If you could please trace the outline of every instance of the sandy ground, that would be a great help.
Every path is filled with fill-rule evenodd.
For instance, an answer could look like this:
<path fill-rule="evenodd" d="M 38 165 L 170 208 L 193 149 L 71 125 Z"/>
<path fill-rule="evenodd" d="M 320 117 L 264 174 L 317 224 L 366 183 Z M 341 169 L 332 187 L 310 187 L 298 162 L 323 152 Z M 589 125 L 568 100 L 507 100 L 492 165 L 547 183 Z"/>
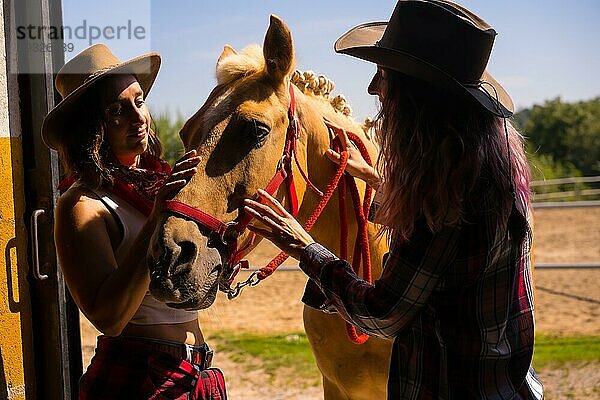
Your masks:
<path fill-rule="evenodd" d="M 223 331 L 275 333 L 303 330 L 300 299 L 305 281 L 304 275 L 299 271 L 279 271 L 258 286 L 246 289 L 238 299 L 229 302 L 222 294 L 211 309 L 201 312 L 203 330 L 210 339 L 211 332 Z M 593 299 L 600 300 L 600 270 L 569 269 L 565 270 L 536 269 L 534 273 L 536 312 L 536 330 L 541 333 L 564 335 L 600 335 L 600 304 L 549 293 L 539 288 L 544 288 Z M 584 208 L 539 209 L 535 210 L 535 263 L 600 263 L 600 207 Z M 270 385 L 266 374 L 232 362 L 223 354 L 216 354 L 214 363 L 223 370 L 227 378 L 229 394 L 231 400 L 278 399 L 322 399 L 321 389 L 317 387 L 305 388 L 300 385 Z M 546 399 L 600 399 L 600 360 L 591 363 L 566 365 L 559 367 L 548 367 L 538 372 L 545 386 Z M 96 331 L 86 323 L 82 322 L 82 334 L 84 365 L 88 363 L 94 347 Z M 263 266 L 275 251 L 270 247 L 262 245 L 254 254 L 252 265 Z M 240 273 L 240 279 L 245 278 L 249 273 Z"/>

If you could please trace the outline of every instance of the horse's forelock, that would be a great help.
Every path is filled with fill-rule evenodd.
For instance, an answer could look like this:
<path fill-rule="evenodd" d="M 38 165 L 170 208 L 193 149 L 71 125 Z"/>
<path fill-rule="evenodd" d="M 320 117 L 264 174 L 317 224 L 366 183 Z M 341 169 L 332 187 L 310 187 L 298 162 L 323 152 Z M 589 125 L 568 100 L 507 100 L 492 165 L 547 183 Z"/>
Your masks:
<path fill-rule="evenodd" d="M 232 54 L 222 59 L 217 63 L 216 72 L 217 81 L 219 85 L 226 84 L 243 76 L 247 76 L 262 71 L 265 67 L 265 63 L 262 49 L 259 45 L 253 44 L 243 49 L 241 53 Z"/>

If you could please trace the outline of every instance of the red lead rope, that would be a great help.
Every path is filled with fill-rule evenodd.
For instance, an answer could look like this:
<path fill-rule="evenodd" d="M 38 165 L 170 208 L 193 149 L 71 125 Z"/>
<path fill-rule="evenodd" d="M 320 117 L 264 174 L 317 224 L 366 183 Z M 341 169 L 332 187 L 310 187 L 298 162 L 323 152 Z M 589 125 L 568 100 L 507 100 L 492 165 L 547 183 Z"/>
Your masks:
<path fill-rule="evenodd" d="M 346 180 L 341 180 L 338 185 L 339 199 L 340 229 L 340 258 L 348 260 L 348 227 L 347 214 L 345 209 L 346 203 L 346 189 L 349 188 L 353 204 L 358 227 L 356 240 L 354 246 L 354 250 L 352 266 L 355 272 L 358 276 L 362 257 L 363 269 L 362 279 L 372 284 L 372 279 L 370 253 L 370 247 L 368 239 L 368 224 L 367 220 L 372 194 L 372 188 L 367 185 L 363 202 L 361 207 L 359 194 L 354 178 L 350 175 L 346 173 Z M 367 341 L 369 337 L 366 333 L 359 334 L 354 326 L 346 321 L 346 330 L 348 338 L 355 344 L 361 344 Z M 347 132 L 349 138 L 356 143 L 363 157 L 368 164 L 372 165 L 371 160 L 366 148 L 360 139 L 352 133 Z M 338 136 L 334 149 L 340 153 L 341 147 Z"/>
<path fill-rule="evenodd" d="M 352 267 L 357 276 L 360 268 L 361 260 L 363 264 L 363 273 L 362 278 L 367 282 L 372 283 L 370 252 L 370 248 L 368 240 L 368 228 L 367 217 L 372 195 L 372 188 L 367 186 L 362 206 L 360 202 L 359 193 L 354 178 L 350 175 L 344 173 L 348 160 L 348 153 L 342 149 L 339 137 L 337 134 L 332 143 L 332 147 L 341 155 L 340 164 L 315 209 L 302 227 L 309 233 L 337 188 L 339 192 L 340 240 L 340 257 L 348 260 L 348 225 L 346 209 L 346 192 L 348 187 L 352 198 L 358 229 L 354 249 Z M 272 274 L 289 256 L 285 252 L 281 252 L 266 266 L 258 270 L 257 277 L 260 281 Z M 367 341 L 369 336 L 363 333 L 358 333 L 356 328 L 346 321 L 346 330 L 348 338 L 355 344 L 361 344 Z M 372 162 L 364 144 L 358 136 L 351 132 L 345 132 L 348 136 L 357 146 L 366 162 L 372 166 Z M 341 179 L 345 175 L 345 180 Z"/>

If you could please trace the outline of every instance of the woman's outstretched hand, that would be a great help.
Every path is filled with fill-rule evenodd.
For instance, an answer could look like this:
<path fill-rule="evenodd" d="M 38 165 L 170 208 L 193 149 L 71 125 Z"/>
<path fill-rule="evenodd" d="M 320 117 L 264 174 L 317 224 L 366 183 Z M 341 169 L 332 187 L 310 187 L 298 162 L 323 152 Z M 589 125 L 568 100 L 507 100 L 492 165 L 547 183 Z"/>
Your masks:
<path fill-rule="evenodd" d="M 325 118 L 325 123 L 328 128 L 332 129 L 335 134 L 339 136 L 341 144 L 343 149 L 348 152 L 348 161 L 346 167 L 346 171 L 351 175 L 366 182 L 372 187 L 376 188 L 381 180 L 376 170 L 365 161 L 359 149 L 353 141 L 349 139 L 344 129 L 334 124 Z M 332 149 L 328 149 L 324 155 L 339 166 L 341 157 L 340 154 Z"/>
<path fill-rule="evenodd" d="M 265 205 L 250 199 L 244 200 L 244 210 L 266 226 L 265 228 L 254 225 L 248 225 L 249 230 L 264 237 L 269 240 L 287 254 L 296 259 L 300 259 L 303 250 L 309 245 L 314 243 L 314 239 L 309 235 L 295 218 L 280 204 L 278 200 L 269 195 L 266 191 L 259 189 L 258 194 L 266 201 Z"/>
<path fill-rule="evenodd" d="M 187 183 L 197 171 L 196 167 L 201 160 L 201 156 L 197 156 L 197 151 L 194 149 L 185 153 L 181 158 L 177 160 L 165 182 L 157 193 L 154 205 L 153 214 L 155 217 L 159 215 L 165 202 L 163 201 L 170 199 L 174 195 L 175 191 L 180 189 L 187 184 Z"/>

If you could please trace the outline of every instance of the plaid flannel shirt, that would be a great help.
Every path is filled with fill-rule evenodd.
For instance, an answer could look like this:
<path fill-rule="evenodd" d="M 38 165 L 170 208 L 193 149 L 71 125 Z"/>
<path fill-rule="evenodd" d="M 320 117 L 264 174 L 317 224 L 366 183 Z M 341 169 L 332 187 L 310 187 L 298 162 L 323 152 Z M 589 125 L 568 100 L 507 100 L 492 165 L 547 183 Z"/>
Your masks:
<path fill-rule="evenodd" d="M 488 193 L 466 219 L 469 223 L 446 226 L 432 234 L 422 219 L 418 221 L 409 241 L 393 241 L 385 258 L 382 276 L 372 286 L 357 276 L 350 265 L 317 243 L 308 246 L 301 257 L 300 266 L 310 278 L 303 300 L 307 305 L 322 309 L 332 305 L 343 318 L 371 335 L 394 339 L 388 383 L 388 399 L 543 399 L 541 384 L 530 365 L 533 351 L 534 333 L 533 305 L 528 243 L 516 243 L 508 238 L 507 225 L 497 227 L 497 210 L 492 193 Z M 311 291 L 311 287 L 320 289 L 319 293 Z"/>

